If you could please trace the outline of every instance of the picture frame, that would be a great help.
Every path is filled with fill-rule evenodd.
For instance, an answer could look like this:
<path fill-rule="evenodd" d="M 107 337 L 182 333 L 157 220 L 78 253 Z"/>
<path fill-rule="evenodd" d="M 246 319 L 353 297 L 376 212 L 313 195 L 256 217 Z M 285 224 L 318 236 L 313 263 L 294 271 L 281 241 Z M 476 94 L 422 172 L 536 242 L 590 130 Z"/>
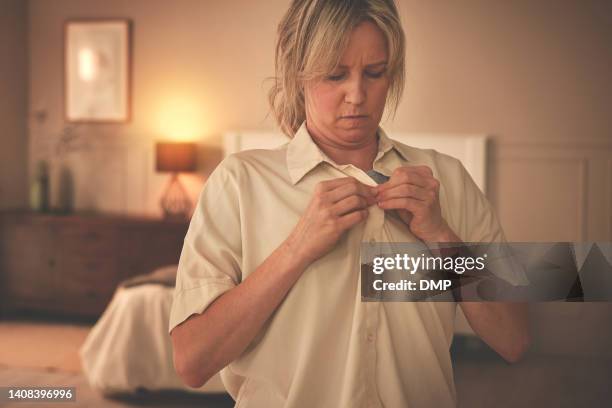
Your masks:
<path fill-rule="evenodd" d="M 131 21 L 127 19 L 77 19 L 66 21 L 64 27 L 64 117 L 67 122 L 76 123 L 124 123 L 130 121 L 131 111 Z"/>

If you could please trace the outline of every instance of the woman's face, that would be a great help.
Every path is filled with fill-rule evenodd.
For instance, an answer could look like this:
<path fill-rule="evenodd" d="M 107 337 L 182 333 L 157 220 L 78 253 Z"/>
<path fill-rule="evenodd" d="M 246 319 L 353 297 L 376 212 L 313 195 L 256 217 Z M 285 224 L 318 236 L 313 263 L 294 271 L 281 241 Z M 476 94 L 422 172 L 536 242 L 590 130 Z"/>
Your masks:
<path fill-rule="evenodd" d="M 385 70 L 388 59 L 386 41 L 384 35 L 374 23 L 367 21 L 358 25 L 351 33 L 347 49 L 342 56 L 338 69 L 319 81 L 307 83 L 304 88 L 307 126 L 310 131 L 319 137 L 326 138 L 325 142 L 334 144 L 340 147 L 357 147 L 371 142 L 375 135 L 384 110 L 389 83 Z"/>

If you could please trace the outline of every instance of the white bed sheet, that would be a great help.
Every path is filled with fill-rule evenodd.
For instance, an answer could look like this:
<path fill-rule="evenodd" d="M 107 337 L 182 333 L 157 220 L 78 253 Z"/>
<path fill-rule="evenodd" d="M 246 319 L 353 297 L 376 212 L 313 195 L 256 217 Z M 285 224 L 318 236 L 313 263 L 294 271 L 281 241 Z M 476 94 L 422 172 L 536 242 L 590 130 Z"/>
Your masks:
<path fill-rule="evenodd" d="M 179 389 L 202 393 L 224 393 L 225 389 L 218 374 L 200 388 L 194 389 L 183 384 L 174 369 L 173 365 L 171 341 L 167 331 L 173 288 L 155 284 L 146 284 L 128 288 L 119 287 L 109 305 L 99 320 L 92 328 L 79 352 L 84 373 L 91 387 L 105 394 L 131 393 L 140 388 L 151 390 Z"/>

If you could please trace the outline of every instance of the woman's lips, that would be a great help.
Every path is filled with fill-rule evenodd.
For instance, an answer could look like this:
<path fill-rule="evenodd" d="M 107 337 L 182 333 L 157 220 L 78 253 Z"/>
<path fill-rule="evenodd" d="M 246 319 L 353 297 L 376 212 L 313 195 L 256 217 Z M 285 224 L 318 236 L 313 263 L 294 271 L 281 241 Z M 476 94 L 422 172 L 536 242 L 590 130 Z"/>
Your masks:
<path fill-rule="evenodd" d="M 342 116 L 341 119 L 354 120 L 367 119 L 367 116 L 365 115 L 354 115 L 352 116 Z"/>
<path fill-rule="evenodd" d="M 344 116 L 340 118 L 343 125 L 344 126 L 346 126 L 350 128 L 362 127 L 367 125 L 368 121 L 368 116 L 362 115 L 358 116 Z"/>

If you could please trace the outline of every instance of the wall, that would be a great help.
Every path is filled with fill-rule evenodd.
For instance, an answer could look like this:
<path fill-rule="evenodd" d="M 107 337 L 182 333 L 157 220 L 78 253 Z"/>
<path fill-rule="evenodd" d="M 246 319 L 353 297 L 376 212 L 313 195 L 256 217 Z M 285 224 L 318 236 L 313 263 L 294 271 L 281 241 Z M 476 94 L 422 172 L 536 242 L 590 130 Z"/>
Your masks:
<path fill-rule="evenodd" d="M 406 88 L 406 98 L 393 128 L 418 130 L 487 133 L 493 136 L 490 182 L 490 195 L 511 240 L 609 240 L 612 236 L 612 180 L 611 176 L 612 118 L 609 112 L 612 100 L 612 3 L 604 1 L 470 1 L 457 2 L 401 2 L 409 41 L 409 82 Z"/>
<path fill-rule="evenodd" d="M 429 2 L 406 0 L 398 2 L 408 39 L 408 79 L 404 97 L 394 121 L 382 124 L 391 132 L 485 133 L 491 136 L 489 186 L 490 198 L 511 241 L 612 240 L 612 79 L 612 4 L 604 0 L 565 0 L 494 2 L 482 0 Z M 64 167 L 71 170 L 79 209 L 158 214 L 157 200 L 167 178 L 153 172 L 153 141 L 180 135 L 201 141 L 203 147 L 219 146 L 219 135 L 230 129 L 274 129 L 274 124 L 267 114 L 265 77 L 272 75 L 275 28 L 289 0 L 247 1 L 132 1 L 30 0 L 30 114 L 36 119 L 30 121 L 30 167 L 41 157 L 52 160 L 56 184 Z M 126 125 L 81 126 L 75 130 L 81 135 L 77 152 L 57 156 L 55 148 L 62 126 L 62 24 L 68 17 L 128 17 L 134 21 L 133 79 L 133 121 Z M 534 308 L 539 348 L 546 351 L 612 355 L 606 344 L 612 343 L 612 330 L 600 330 L 596 345 L 592 336 L 601 327 L 609 327 L 610 305 L 543 304 Z M 201 186 L 202 176 L 186 178 L 194 198 Z M 208 173 L 217 160 L 205 162 L 200 173 Z"/>
<path fill-rule="evenodd" d="M 20 0 L 0 0 L 0 67 L 0 122 L 1 126 L 0 135 L 0 209 L 22 207 L 27 204 L 27 132 L 25 119 L 27 110 L 27 66 L 28 62 L 27 41 L 27 3 Z"/>
<path fill-rule="evenodd" d="M 49 158 L 54 163 L 55 183 L 59 182 L 63 168 L 72 169 L 77 208 L 141 214 L 159 214 L 157 201 L 168 176 L 154 173 L 152 147 L 155 140 L 179 138 L 197 140 L 208 146 L 220 146 L 220 134 L 229 129 L 272 128 L 273 122 L 265 119 L 267 111 L 262 81 L 273 72 L 274 21 L 279 20 L 285 2 L 241 2 L 240 13 L 236 13 L 236 2 L 176 1 L 51 1 L 31 1 L 30 21 L 31 25 L 30 53 L 32 57 L 30 107 L 33 112 L 46 112 L 46 121 L 34 121 L 31 127 L 31 166 L 40 158 Z M 81 136 L 76 153 L 60 155 L 55 153 L 58 140 L 64 126 L 62 119 L 62 29 L 65 19 L 79 17 L 127 17 L 133 20 L 133 120 L 127 125 L 77 125 L 76 132 Z M 194 199 L 201 187 L 202 177 L 182 177 L 189 186 Z M 219 161 L 217 157 L 202 164 L 201 172 L 206 173 Z M 53 189 L 53 200 L 58 204 L 60 187 L 56 184 Z"/>

